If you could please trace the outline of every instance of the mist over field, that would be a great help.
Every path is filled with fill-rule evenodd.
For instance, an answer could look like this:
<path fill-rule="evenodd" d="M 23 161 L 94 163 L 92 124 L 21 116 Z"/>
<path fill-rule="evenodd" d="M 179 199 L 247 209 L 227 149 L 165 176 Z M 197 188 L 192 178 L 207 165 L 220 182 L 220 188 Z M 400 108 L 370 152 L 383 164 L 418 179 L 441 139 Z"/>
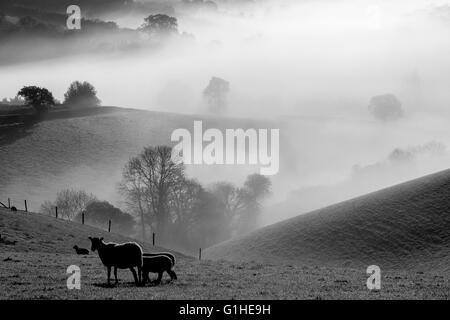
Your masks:
<path fill-rule="evenodd" d="M 164 10 L 177 18 L 180 37 L 158 46 L 143 44 L 140 36 L 130 40 L 127 33 L 113 36 L 107 32 L 78 39 L 79 46 L 66 40 L 46 40 L 45 45 L 39 48 L 41 59 L 3 63 L 0 55 L 0 97 L 13 97 L 22 86 L 31 84 L 49 88 L 60 101 L 72 80 L 86 80 L 95 85 L 103 105 L 187 114 L 206 114 L 202 93 L 211 77 L 218 76 L 230 82 L 229 106 L 225 116 L 265 121 L 271 120 L 273 127 L 280 127 L 280 172 L 272 177 L 273 197 L 269 200 L 274 205 L 292 197 L 302 199 L 290 206 L 293 215 L 447 167 L 450 130 L 449 121 L 450 85 L 450 4 L 446 1 L 345 1 L 258 1 L 242 3 L 238 1 L 217 1 L 217 8 L 193 7 L 175 1 L 167 3 L 169 7 L 154 6 L 155 10 Z M 370 97 L 389 93 L 396 94 L 406 114 L 402 119 L 387 123 L 378 122 L 368 111 Z M 235 167 L 210 168 L 188 167 L 189 174 L 206 183 L 212 182 L 216 177 L 241 184 L 246 174 L 255 172 L 255 168 Z M 148 12 L 136 10 L 99 10 L 95 12 L 90 11 L 88 16 L 116 22 L 124 30 L 139 28 Z M 409 150 L 430 144 L 439 144 L 441 152 L 424 151 L 395 163 L 388 156 L 396 149 Z M 87 187 L 113 201 L 117 198 L 114 185 L 97 186 L 87 182 Z M 264 225 L 287 216 L 269 208 L 264 216 Z M 21 52 L 34 49 L 37 43 L 10 42 Z M 93 38 L 105 44 L 78 52 L 76 48 L 89 46 Z M 139 123 L 140 132 L 145 132 L 146 123 Z M 111 176 L 120 176 L 120 169 L 116 168 Z"/>
<path fill-rule="evenodd" d="M 240 317 L 259 314 L 256 307 L 279 309 L 263 299 L 448 299 L 450 283 L 450 0 L 0 0 L 0 261 L 0 299 L 132 299 L 153 300 L 189 299 L 163 311 L 176 317 L 233 314 L 194 299 L 256 299 L 259 304 L 226 304 Z"/>

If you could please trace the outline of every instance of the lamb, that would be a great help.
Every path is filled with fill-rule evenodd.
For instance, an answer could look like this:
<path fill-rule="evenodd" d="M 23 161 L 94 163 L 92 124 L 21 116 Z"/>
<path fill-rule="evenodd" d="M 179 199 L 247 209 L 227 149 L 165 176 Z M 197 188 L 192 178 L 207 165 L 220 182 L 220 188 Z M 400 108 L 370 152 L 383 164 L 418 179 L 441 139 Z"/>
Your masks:
<path fill-rule="evenodd" d="M 158 252 L 156 253 L 144 253 L 143 255 L 144 259 L 146 257 L 151 257 L 155 256 L 160 255 L 166 256 L 170 258 L 172 262 L 172 267 L 174 267 L 176 263 L 176 260 L 174 255 L 168 252 Z"/>
<path fill-rule="evenodd" d="M 84 248 L 80 248 L 76 245 L 73 247 L 78 255 L 87 255 L 89 254 L 89 250 Z"/>
<path fill-rule="evenodd" d="M 172 280 L 176 280 L 177 278 L 176 274 L 173 270 L 173 264 L 172 259 L 165 255 L 156 255 L 154 256 L 145 256 L 143 259 L 143 266 L 142 270 L 143 276 L 143 284 L 149 281 L 149 274 L 150 272 L 154 273 L 158 273 L 158 277 L 155 284 L 160 284 L 164 271 L 168 273 Z"/>
<path fill-rule="evenodd" d="M 143 262 L 142 249 L 140 245 L 134 242 L 129 242 L 121 244 L 111 243 L 104 243 L 103 238 L 89 237 L 92 243 L 91 248 L 92 251 L 97 251 L 102 262 L 107 268 L 108 279 L 107 281 L 110 285 L 110 280 L 111 268 L 114 267 L 115 284 L 118 284 L 117 269 L 130 269 L 133 275 L 136 285 L 141 284 L 141 278 Z M 138 275 L 136 273 L 134 267 L 137 267 Z"/>

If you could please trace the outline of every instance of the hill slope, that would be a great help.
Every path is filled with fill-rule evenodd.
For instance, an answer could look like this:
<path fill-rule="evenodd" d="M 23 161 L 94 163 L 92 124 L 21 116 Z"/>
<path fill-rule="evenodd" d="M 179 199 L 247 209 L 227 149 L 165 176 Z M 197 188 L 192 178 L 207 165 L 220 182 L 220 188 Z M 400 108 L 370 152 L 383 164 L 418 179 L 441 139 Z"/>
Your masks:
<path fill-rule="evenodd" d="M 13 201 L 13 205 L 23 208 L 23 198 L 28 201 L 28 208 L 33 211 L 38 211 L 41 204 L 46 200 L 54 200 L 57 192 L 67 188 L 79 188 L 93 193 L 101 199 L 107 200 L 117 205 L 118 196 L 117 185 L 121 178 L 122 170 L 126 162 L 144 148 L 151 145 L 170 144 L 171 133 L 178 128 L 192 129 L 194 120 L 203 120 L 204 128 L 237 128 L 258 127 L 264 124 L 242 119 L 216 119 L 211 117 L 157 112 L 129 109 L 100 107 L 97 111 L 64 118 L 56 118 L 38 123 L 31 127 L 22 128 L 18 130 L 0 131 L 0 182 L 0 201 L 5 202 L 9 196 Z M 214 170 L 213 166 L 206 170 Z"/>
<path fill-rule="evenodd" d="M 347 201 L 292 218 L 256 231 L 246 236 L 217 245 L 206 250 L 205 256 L 212 259 L 245 260 L 255 260 L 275 263 L 279 262 L 312 265 L 357 267 L 375 264 L 382 268 L 450 270 L 450 169 Z"/>
<path fill-rule="evenodd" d="M 0 208 L 0 300 L 7 299 L 211 299 L 391 299 L 407 298 L 412 299 L 422 298 L 429 299 L 435 298 L 444 299 L 448 298 L 450 283 L 449 277 L 431 272 L 383 272 L 383 290 L 374 292 L 367 290 L 365 283 L 367 276 L 364 269 L 358 270 L 313 266 L 277 265 L 270 264 L 199 260 L 176 253 L 177 263 L 175 270 L 179 279 L 168 284 L 168 276 L 164 275 L 162 284 L 158 286 L 148 284 L 144 287 L 136 287 L 128 270 L 120 270 L 118 274 L 120 281 L 118 285 L 106 286 L 106 271 L 97 254 L 92 253 L 87 256 L 77 256 L 71 247 L 75 244 L 89 248 L 88 236 L 103 236 L 108 241 L 122 242 L 132 240 L 106 231 L 38 214 L 19 212 L 14 213 Z M 68 290 L 66 283 L 69 276 L 66 271 L 70 265 L 79 265 L 81 272 L 81 290 Z M 145 251 L 163 250 L 142 242 Z"/>
<path fill-rule="evenodd" d="M 90 243 L 89 236 L 96 237 L 104 237 L 106 241 L 121 242 L 132 241 L 136 240 L 115 233 L 78 223 L 68 221 L 37 213 L 27 213 L 20 211 L 13 213 L 6 209 L 0 209 L 0 233 L 1 237 L 10 241 L 17 242 L 13 245 L 4 245 L 0 246 L 0 251 L 36 252 L 47 253 L 72 254 L 74 253 L 73 245 L 90 249 Z M 148 251 L 161 250 L 161 248 L 155 247 L 146 243 L 141 243 L 144 249 Z"/>

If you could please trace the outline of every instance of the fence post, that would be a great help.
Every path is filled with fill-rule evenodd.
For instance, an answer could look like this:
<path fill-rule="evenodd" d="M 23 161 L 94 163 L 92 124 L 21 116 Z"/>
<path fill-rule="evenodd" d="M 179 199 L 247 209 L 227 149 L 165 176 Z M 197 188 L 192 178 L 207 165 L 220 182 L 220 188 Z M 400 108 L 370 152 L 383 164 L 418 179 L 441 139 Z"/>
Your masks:
<path fill-rule="evenodd" d="M 59 207 L 55 206 L 55 218 L 58 219 L 58 208 Z"/>
<path fill-rule="evenodd" d="M 111 220 L 109 220 L 108 231 L 109 233 L 111 230 Z"/>
<path fill-rule="evenodd" d="M 83 211 L 82 213 L 82 224 L 84 225 L 85 218 L 85 214 Z"/>
<path fill-rule="evenodd" d="M 10 210 L 11 206 L 11 201 L 9 197 L 8 199 L 8 207 Z"/>
<path fill-rule="evenodd" d="M 28 212 L 27 204 L 27 200 L 24 200 L 25 210 L 25 212 Z"/>
<path fill-rule="evenodd" d="M 152 241 L 154 247 L 155 245 L 155 233 L 153 233 L 152 236 Z"/>
<path fill-rule="evenodd" d="M 199 260 L 201 260 L 202 249 L 200 247 L 199 250 Z"/>

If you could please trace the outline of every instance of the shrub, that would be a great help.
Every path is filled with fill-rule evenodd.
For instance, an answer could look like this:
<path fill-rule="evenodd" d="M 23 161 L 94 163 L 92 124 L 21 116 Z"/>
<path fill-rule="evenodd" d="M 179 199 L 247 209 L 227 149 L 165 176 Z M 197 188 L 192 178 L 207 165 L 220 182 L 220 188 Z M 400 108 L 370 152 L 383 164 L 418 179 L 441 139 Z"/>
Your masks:
<path fill-rule="evenodd" d="M 67 91 L 64 95 L 65 100 L 64 101 L 65 104 L 74 105 L 78 105 L 95 106 L 99 105 L 101 101 L 97 98 L 97 92 L 94 86 L 87 82 L 73 81 L 75 82 L 71 83 Z"/>

